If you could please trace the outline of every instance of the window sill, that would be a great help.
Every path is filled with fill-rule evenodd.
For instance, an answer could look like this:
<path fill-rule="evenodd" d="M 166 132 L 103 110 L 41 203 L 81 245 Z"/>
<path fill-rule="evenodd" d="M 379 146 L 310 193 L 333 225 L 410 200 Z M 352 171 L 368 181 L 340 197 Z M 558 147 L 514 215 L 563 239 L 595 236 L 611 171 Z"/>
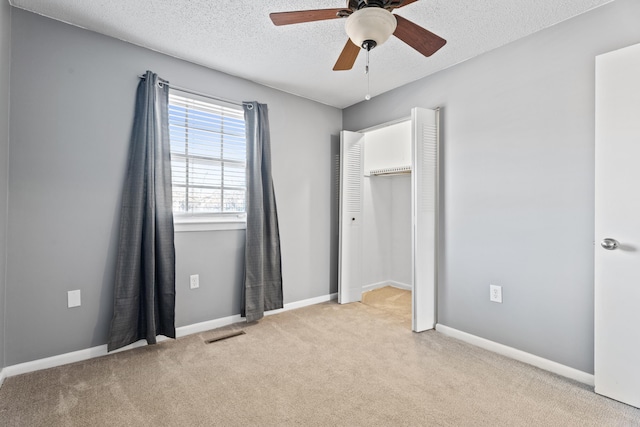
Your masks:
<path fill-rule="evenodd" d="M 246 218 L 239 218 L 235 217 L 227 218 L 184 218 L 174 217 L 174 232 L 187 232 L 210 231 L 238 230 L 242 230 L 246 229 Z"/>

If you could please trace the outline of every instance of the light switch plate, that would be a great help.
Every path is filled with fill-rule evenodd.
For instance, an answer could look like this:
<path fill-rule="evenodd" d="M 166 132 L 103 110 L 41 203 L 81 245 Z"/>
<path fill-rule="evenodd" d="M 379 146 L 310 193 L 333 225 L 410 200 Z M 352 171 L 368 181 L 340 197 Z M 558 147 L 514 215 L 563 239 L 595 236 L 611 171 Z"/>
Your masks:
<path fill-rule="evenodd" d="M 68 291 L 68 308 L 70 308 L 77 307 L 81 305 L 81 291 L 79 290 L 75 290 L 71 291 Z"/>

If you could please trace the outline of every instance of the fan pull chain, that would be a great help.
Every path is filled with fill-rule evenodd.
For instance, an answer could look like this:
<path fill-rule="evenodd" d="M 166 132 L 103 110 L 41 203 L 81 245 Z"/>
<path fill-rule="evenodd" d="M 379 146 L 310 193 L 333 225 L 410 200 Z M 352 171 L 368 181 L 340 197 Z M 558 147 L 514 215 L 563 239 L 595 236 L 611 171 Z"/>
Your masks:
<path fill-rule="evenodd" d="M 371 99 L 370 92 L 370 82 L 369 63 L 369 59 L 370 49 L 366 49 L 366 62 L 365 73 L 367 76 L 367 93 L 365 97 L 365 101 L 366 99 L 367 101 Z"/>

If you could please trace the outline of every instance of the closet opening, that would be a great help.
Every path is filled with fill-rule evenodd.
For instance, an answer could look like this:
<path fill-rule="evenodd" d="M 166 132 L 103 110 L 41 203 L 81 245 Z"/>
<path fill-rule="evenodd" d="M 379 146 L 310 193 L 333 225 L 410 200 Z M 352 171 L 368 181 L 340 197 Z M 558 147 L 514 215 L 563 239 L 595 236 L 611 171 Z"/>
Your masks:
<path fill-rule="evenodd" d="M 412 330 L 418 332 L 434 328 L 436 320 L 435 300 L 436 285 L 438 211 L 438 143 L 438 111 L 414 107 L 410 118 L 355 132 L 343 131 L 341 135 L 340 180 L 340 218 L 338 303 L 362 302 L 394 315 L 410 320 Z"/>
<path fill-rule="evenodd" d="M 362 239 L 363 255 L 362 264 L 363 274 L 362 278 L 363 288 L 362 303 L 376 308 L 384 314 L 401 318 L 411 324 L 412 263 L 411 214 L 411 119 L 397 123 L 384 125 L 364 132 L 363 185 L 363 235 Z"/>

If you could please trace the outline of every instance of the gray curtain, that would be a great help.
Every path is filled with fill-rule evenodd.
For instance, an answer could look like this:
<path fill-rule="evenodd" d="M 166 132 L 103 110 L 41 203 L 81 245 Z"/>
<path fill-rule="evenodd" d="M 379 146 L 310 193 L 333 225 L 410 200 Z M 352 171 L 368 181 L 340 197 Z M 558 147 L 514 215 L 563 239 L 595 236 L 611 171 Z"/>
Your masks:
<path fill-rule="evenodd" d="M 271 171 L 270 137 L 267 105 L 254 102 L 243 102 L 246 130 L 247 156 L 247 218 L 245 256 L 245 273 L 244 277 L 242 315 L 249 322 L 255 321 L 263 317 L 265 311 L 282 308 L 283 302 L 280 243 L 276 204 Z"/>
<path fill-rule="evenodd" d="M 129 158 L 122 200 L 115 284 L 114 309 L 108 346 L 108 352 L 145 338 L 149 344 L 155 344 L 157 334 L 175 338 L 175 259 L 171 183 L 171 172 L 168 118 L 168 85 L 163 83 L 157 75 L 148 71 L 138 86 L 133 129 L 130 144 Z"/>

